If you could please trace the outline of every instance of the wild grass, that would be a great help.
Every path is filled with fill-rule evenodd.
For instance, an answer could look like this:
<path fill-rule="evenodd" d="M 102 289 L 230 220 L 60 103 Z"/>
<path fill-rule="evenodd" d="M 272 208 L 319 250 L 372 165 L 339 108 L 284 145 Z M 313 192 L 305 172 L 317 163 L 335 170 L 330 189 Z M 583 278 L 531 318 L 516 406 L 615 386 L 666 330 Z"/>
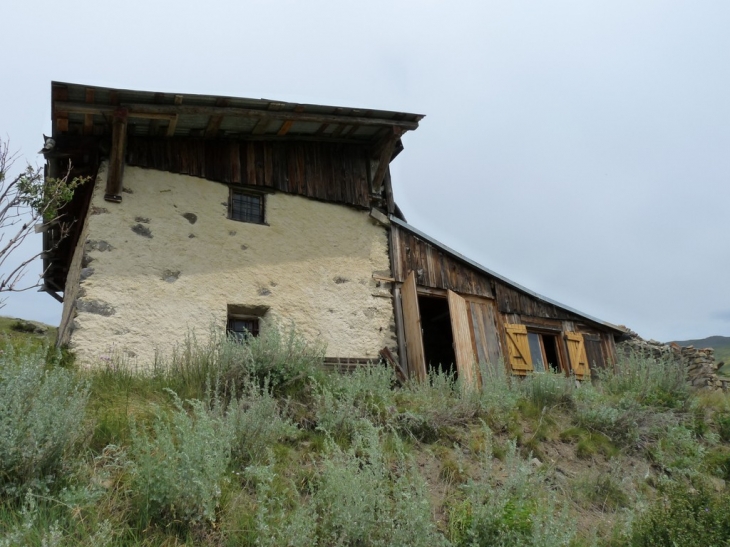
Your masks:
<path fill-rule="evenodd" d="M 214 331 L 205 339 L 191 335 L 175 352 L 140 370 L 114 355 L 97 370 L 76 370 L 46 346 L 6 340 L 0 360 L 0 547 L 15 545 L 352 545 L 504 545 L 593 545 L 724 544 L 730 537 L 722 509 L 730 500 L 721 480 L 730 480 L 730 400 L 726 394 L 694 395 L 686 386 L 676 363 L 647 361 L 633 357 L 599 373 L 595 385 L 548 373 L 521 379 L 508 376 L 502 364 L 481 367 L 482 389 L 468 389 L 452 376 L 434 372 L 426 382 L 397 386 L 392 369 L 376 366 L 359 368 L 351 374 L 329 374 L 321 367 L 324 347 L 304 341 L 293 329 L 237 342 Z M 683 530 L 693 530 L 698 539 L 688 539 Z"/>

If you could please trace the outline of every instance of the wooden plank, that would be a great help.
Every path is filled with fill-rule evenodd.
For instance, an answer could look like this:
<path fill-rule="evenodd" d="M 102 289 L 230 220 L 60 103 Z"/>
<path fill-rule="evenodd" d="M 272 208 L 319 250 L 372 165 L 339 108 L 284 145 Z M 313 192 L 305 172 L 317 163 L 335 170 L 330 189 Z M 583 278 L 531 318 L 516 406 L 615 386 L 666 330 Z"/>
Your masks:
<path fill-rule="evenodd" d="M 473 351 L 472 336 L 467 309 L 467 304 L 464 298 L 449 290 L 447 294 L 456 361 L 457 370 L 463 385 L 470 389 L 480 389 L 480 383 L 479 374 L 475 365 L 476 359 Z"/>
<path fill-rule="evenodd" d="M 495 301 L 486 301 L 480 303 L 480 308 L 483 316 L 486 339 L 487 346 L 488 360 L 494 367 L 498 363 L 502 356 L 496 306 Z"/>
<path fill-rule="evenodd" d="M 123 175 L 127 135 L 127 111 L 122 108 L 115 110 L 112 125 L 112 148 L 110 154 L 109 168 L 107 177 L 106 192 L 104 198 L 107 201 L 118 203 L 122 201 Z"/>
<path fill-rule="evenodd" d="M 596 334 L 589 334 L 583 333 L 585 347 L 587 360 L 591 373 L 606 367 L 606 361 L 604 356 L 602 340 L 600 335 Z"/>
<path fill-rule="evenodd" d="M 84 118 L 83 135 L 91 135 L 93 132 L 93 114 L 85 114 Z M 94 103 L 94 88 L 86 88 L 85 93 L 85 99 L 86 103 L 90 104 Z"/>
<path fill-rule="evenodd" d="M 407 375 L 390 350 L 386 347 L 382 348 L 379 353 L 379 354 L 390 366 L 394 368 L 398 382 L 402 385 L 406 383 L 407 379 Z"/>
<path fill-rule="evenodd" d="M 564 337 L 566 343 L 570 360 L 571 369 L 576 378 L 580 380 L 590 377 L 590 370 L 586 353 L 585 345 L 582 334 L 575 332 L 565 332 Z"/>
<path fill-rule="evenodd" d="M 505 324 L 504 327 L 506 334 L 506 343 L 508 350 L 509 363 L 514 373 L 522 375 L 533 371 L 532 361 L 526 327 L 519 324 Z"/>
<path fill-rule="evenodd" d="M 68 112 L 58 107 L 58 103 L 66 102 L 68 98 L 68 88 L 65 86 L 59 86 L 57 85 L 53 87 L 52 94 L 53 98 L 52 109 L 52 117 L 53 127 L 52 136 L 56 137 L 60 133 L 64 133 L 68 132 L 69 128 Z"/>
<path fill-rule="evenodd" d="M 427 377 L 425 358 L 422 335 L 421 319 L 416 288 L 415 272 L 410 271 L 401 289 L 402 306 L 409 374 L 413 377 L 420 381 L 425 381 Z"/>
<path fill-rule="evenodd" d="M 408 378 L 414 375 L 410 373 L 408 362 L 406 341 L 404 325 L 401 289 L 394 285 L 393 288 L 393 299 L 394 313 L 398 351 L 398 359 Z"/>

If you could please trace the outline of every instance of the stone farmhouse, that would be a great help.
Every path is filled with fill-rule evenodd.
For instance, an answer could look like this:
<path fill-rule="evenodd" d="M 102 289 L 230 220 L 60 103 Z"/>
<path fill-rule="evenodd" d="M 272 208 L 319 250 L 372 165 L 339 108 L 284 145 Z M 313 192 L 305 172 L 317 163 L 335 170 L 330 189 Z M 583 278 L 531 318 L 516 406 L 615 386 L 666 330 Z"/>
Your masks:
<path fill-rule="evenodd" d="M 403 150 L 402 135 L 417 128 L 422 115 L 239 98 L 134 91 L 52 82 L 53 148 L 46 152 L 47 176 L 60 176 L 72 164 L 72 175 L 91 177 L 64 210 L 64 223 L 72 222 L 69 237 L 62 238 L 62 224 L 44 225 L 44 290 L 64 303 L 58 342 L 70 346 L 80 363 L 92 367 L 111 351 L 123 352 L 143 365 L 153 362 L 156 351 L 168 351 L 192 329 L 205 334 L 212 325 L 255 335 L 275 325 L 293 325 L 306 339 L 322 339 L 327 345 L 326 362 L 349 366 L 386 359 L 402 377 L 425 378 L 431 366 L 450 369 L 471 385 L 482 381 L 477 363 L 504 364 L 516 375 L 551 370 L 586 379 L 592 368 L 607 366 L 615 357 L 615 340 L 624 330 L 534 293 L 446 247 L 406 222 L 394 199 L 389 164 Z"/>

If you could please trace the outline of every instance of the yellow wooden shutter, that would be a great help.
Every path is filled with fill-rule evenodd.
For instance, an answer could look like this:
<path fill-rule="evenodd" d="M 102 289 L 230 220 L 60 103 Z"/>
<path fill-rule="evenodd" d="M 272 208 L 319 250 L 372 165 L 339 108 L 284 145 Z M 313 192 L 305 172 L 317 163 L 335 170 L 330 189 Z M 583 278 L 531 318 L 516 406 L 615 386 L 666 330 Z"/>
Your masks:
<path fill-rule="evenodd" d="M 564 333 L 572 370 L 576 378 L 580 380 L 590 376 L 590 369 L 588 363 L 583 335 L 575 332 L 568 332 Z"/>
<path fill-rule="evenodd" d="M 417 297 L 415 276 L 412 270 L 408 275 L 401 289 L 403 319 L 406 342 L 406 348 L 409 374 L 420 380 L 424 380 L 427 376 L 423 343 L 420 312 Z"/>
<path fill-rule="evenodd" d="M 533 369 L 526 326 L 518 324 L 504 324 L 507 337 L 507 345 L 509 356 L 509 361 L 513 372 L 517 374 L 524 375 L 534 370 Z"/>
<path fill-rule="evenodd" d="M 454 350 L 459 377 L 465 386 L 474 389 L 480 389 L 479 373 L 475 365 L 475 358 L 472 341 L 466 300 L 452 291 L 448 289 L 447 294 L 453 336 Z"/>

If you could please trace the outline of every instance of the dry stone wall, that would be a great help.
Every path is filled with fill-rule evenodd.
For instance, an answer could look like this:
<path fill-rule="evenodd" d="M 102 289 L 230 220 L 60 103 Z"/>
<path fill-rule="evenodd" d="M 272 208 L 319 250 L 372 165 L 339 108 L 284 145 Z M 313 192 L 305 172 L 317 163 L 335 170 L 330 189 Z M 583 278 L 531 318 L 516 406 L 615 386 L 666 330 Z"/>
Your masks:
<path fill-rule="evenodd" d="M 656 359 L 677 359 L 687 367 L 687 375 L 688 381 L 694 388 L 712 390 L 728 390 L 728 382 L 720 379 L 717 374 L 717 370 L 721 367 L 723 363 L 715 363 L 714 349 L 710 348 L 699 349 L 692 346 L 680 346 L 675 343 L 662 343 L 655 340 L 645 340 L 633 331 L 628 330 L 624 338 L 617 345 L 617 351 L 625 353 L 637 353 L 646 357 Z"/>

